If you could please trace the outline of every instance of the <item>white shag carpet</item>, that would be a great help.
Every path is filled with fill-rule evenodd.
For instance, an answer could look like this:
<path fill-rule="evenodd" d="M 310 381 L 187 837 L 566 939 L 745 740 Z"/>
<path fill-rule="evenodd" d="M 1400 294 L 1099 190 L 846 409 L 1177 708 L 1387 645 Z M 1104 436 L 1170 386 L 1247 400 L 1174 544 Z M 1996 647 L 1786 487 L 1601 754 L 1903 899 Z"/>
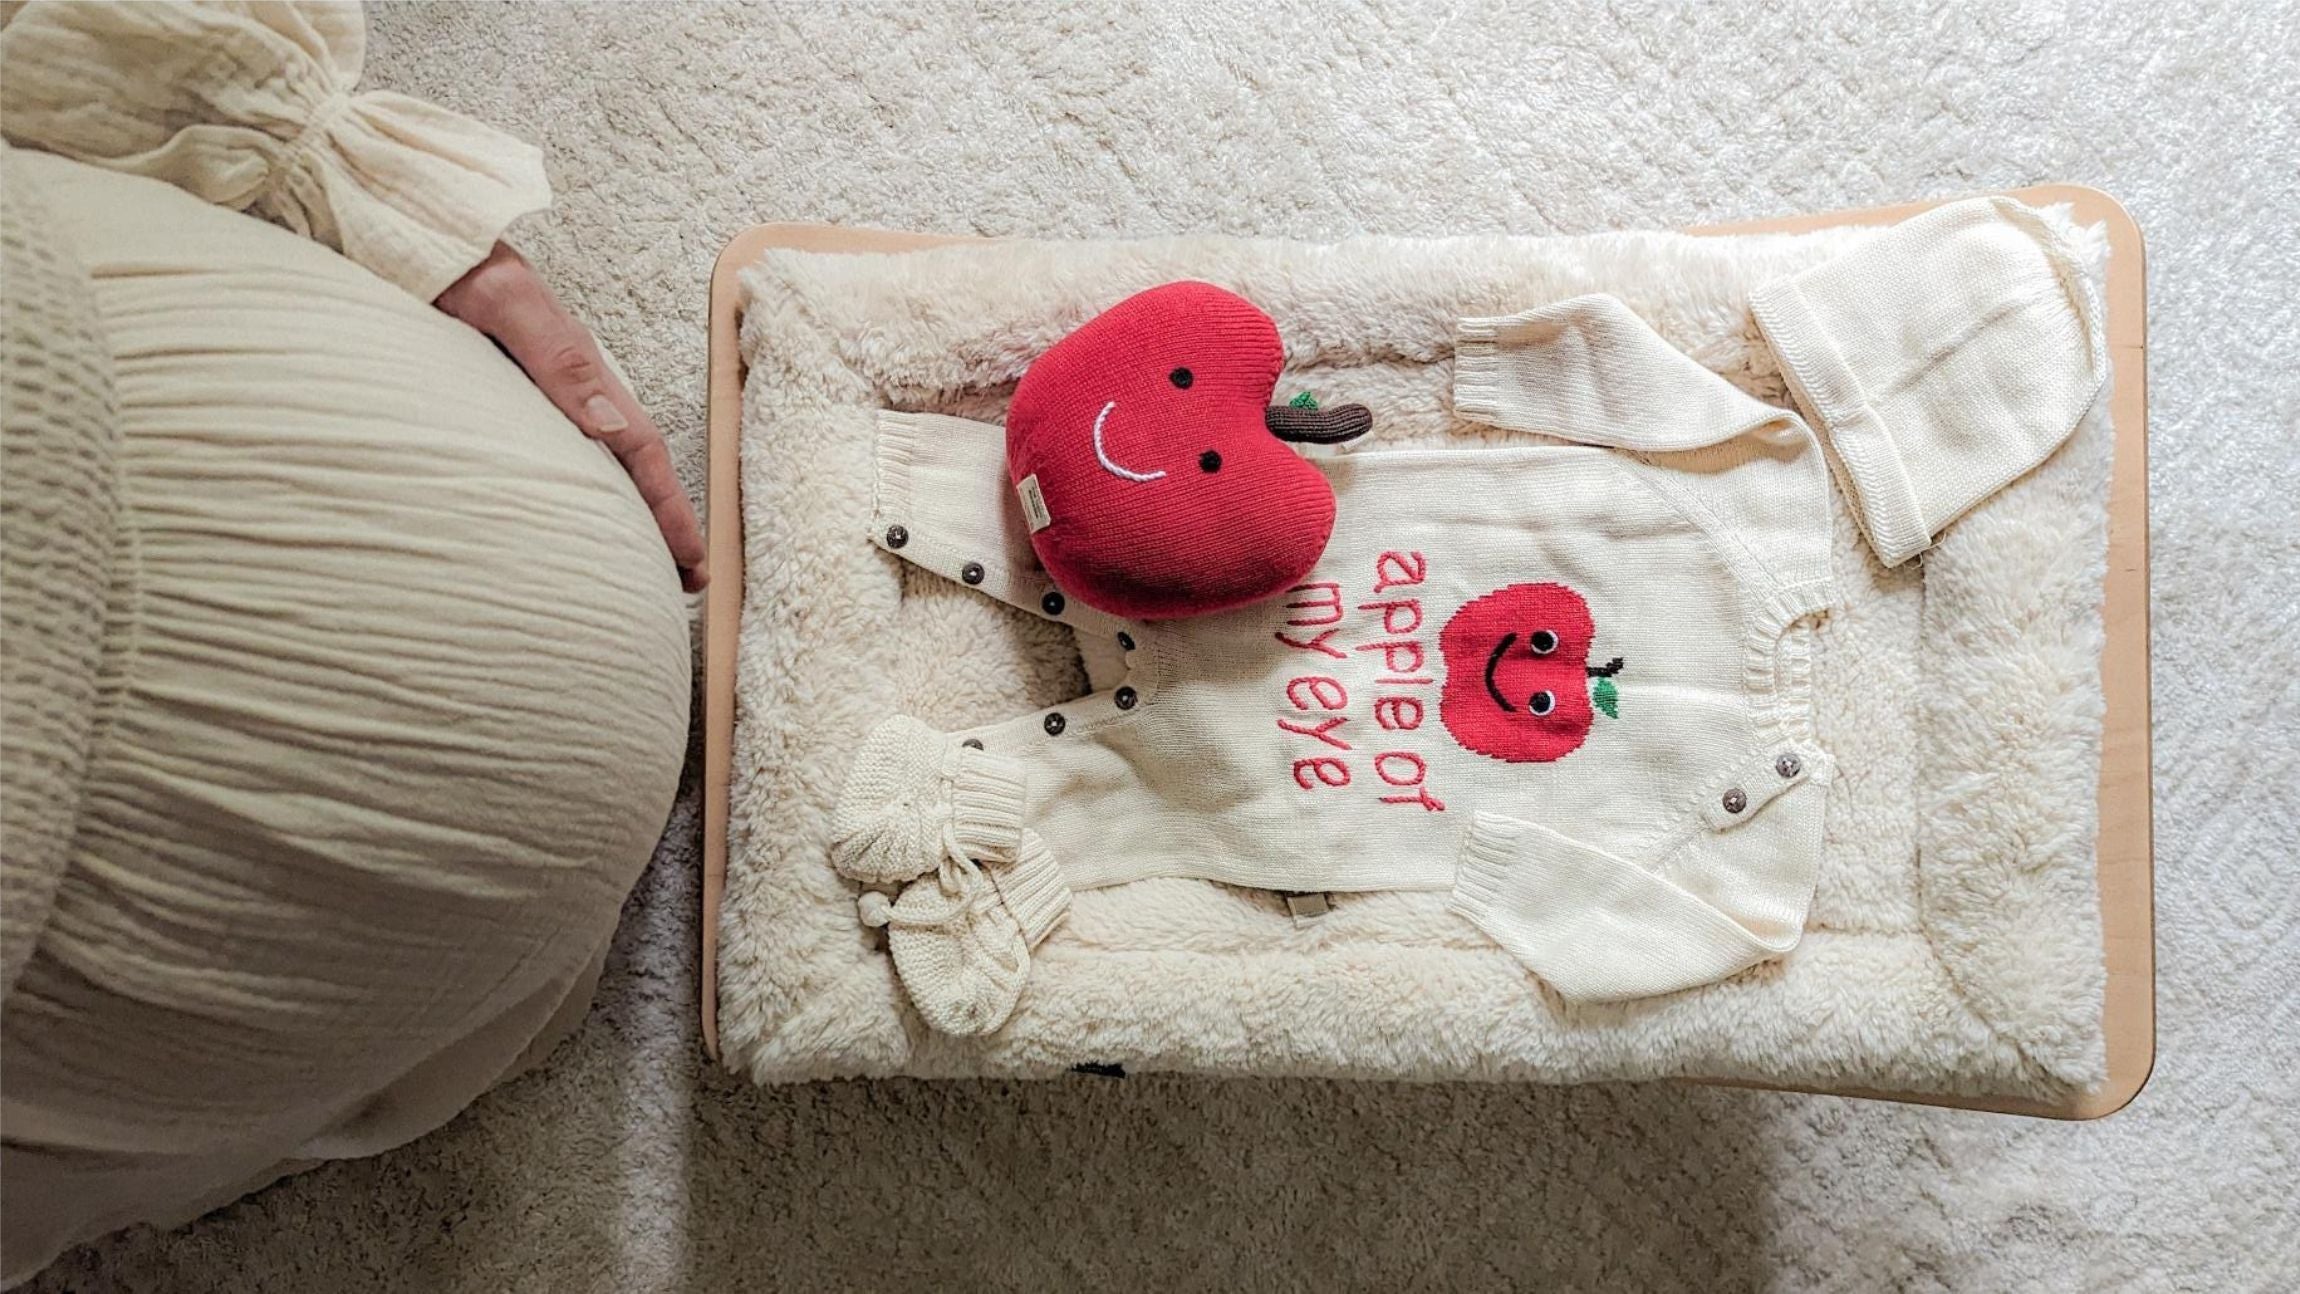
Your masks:
<path fill-rule="evenodd" d="M 1198 231 L 1302 237 L 1667 227 L 2062 179 L 2101 185 L 2134 211 L 2151 249 L 2159 1063 L 2148 1090 L 2108 1122 L 2078 1126 L 1787 1095 L 1663 1087 L 1408 1086 L 1154 1078 L 748 1087 L 700 1059 L 694 1010 L 699 814 L 691 787 L 629 909 L 596 1009 L 546 1067 L 397 1153 L 324 1167 L 167 1235 L 137 1230 L 70 1253 L 33 1287 L 44 1290 L 554 1290 L 1145 1287 L 2140 1290 L 2288 1288 L 2300 1247 L 2300 488 L 2300 266 L 2289 237 L 2300 202 L 2300 16 L 2291 5 L 2162 1 L 2114 6 L 1771 6 L 1343 4 L 791 7 L 404 5 L 376 9 L 369 78 L 499 122 L 545 146 L 560 204 L 516 235 L 621 358 L 700 485 L 705 277 L 721 244 L 751 222 L 794 218 L 972 233 L 1083 237 Z"/>

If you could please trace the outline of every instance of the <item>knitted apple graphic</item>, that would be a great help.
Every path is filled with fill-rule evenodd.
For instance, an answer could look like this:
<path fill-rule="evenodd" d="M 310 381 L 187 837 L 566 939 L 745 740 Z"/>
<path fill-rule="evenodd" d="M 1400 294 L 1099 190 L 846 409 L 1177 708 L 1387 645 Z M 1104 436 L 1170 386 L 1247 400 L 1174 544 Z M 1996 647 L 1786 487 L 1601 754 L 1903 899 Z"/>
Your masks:
<path fill-rule="evenodd" d="M 1372 418 L 1361 405 L 1326 409 L 1270 405 L 1284 356 L 1273 320 L 1242 297 L 1207 283 L 1178 281 L 1133 295 L 1086 322 L 1035 361 L 1019 383 L 1007 419 L 1007 460 L 1035 552 L 1058 587 L 1088 605 L 1128 619 L 1167 619 L 1222 611 L 1268 597 L 1296 583 L 1320 557 L 1334 524 L 1335 498 L 1326 477 L 1285 442 L 1342 442 L 1368 430 Z"/>
<path fill-rule="evenodd" d="M 1592 729 L 1594 710 L 1618 718 L 1618 696 L 1613 679 L 1624 666 L 1619 657 L 1593 668 L 1588 662 L 1596 631 L 1586 600 L 1565 584 L 1516 583 L 1474 598 L 1451 617 L 1439 636 L 1446 673 L 1440 708 L 1441 720 L 1457 742 L 1474 752 L 1511 763 L 1553 762 L 1579 749 Z"/>

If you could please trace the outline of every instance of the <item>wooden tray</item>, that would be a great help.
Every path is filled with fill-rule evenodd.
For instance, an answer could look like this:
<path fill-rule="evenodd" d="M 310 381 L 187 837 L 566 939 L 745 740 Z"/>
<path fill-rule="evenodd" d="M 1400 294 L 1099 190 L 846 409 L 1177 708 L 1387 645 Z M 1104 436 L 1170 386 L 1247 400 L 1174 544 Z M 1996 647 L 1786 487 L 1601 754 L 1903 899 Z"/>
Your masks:
<path fill-rule="evenodd" d="M 1832 1094 L 2069 1119 L 2101 1118 L 2127 1105 L 2148 1081 L 2155 1055 L 2151 742 L 2149 650 L 2145 263 L 2141 230 L 2113 197 L 2087 186 L 2047 185 L 2010 191 L 2032 205 L 2068 203 L 2081 223 L 2105 223 L 2111 248 L 2105 303 L 2114 374 L 2109 409 L 2115 435 L 2104 601 L 2106 640 L 2101 665 L 2105 705 L 2099 801 L 2098 869 L 2107 978 L 2104 1015 L 2108 1076 L 2101 1088 L 2059 1104 L 2012 1098 L 1978 1099 L 1856 1089 L 1835 1089 Z M 970 240 L 939 235 L 806 224 L 763 224 L 735 236 L 717 260 L 710 285 L 707 516 L 711 581 L 706 596 L 705 695 L 705 836 L 700 983 L 704 1045 L 716 1058 L 716 963 L 718 916 L 728 852 L 737 641 L 743 594 L 739 454 L 743 367 L 739 344 L 738 273 L 771 248 L 837 253 L 896 253 Z M 1693 229 L 1696 234 L 1798 233 L 1841 225 L 1892 225 L 1944 200 Z"/>

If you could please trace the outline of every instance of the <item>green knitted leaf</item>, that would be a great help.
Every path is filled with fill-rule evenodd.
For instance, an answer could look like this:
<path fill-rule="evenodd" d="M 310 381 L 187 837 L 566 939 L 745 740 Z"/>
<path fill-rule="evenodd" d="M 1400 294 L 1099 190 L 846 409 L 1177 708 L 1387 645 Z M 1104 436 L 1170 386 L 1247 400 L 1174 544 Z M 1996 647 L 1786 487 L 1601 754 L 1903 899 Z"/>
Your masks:
<path fill-rule="evenodd" d="M 1611 679 L 1607 677 L 1601 677 L 1596 680 L 1593 690 L 1593 704 L 1609 718 L 1618 718 L 1617 699 L 1617 691 Z"/>
<path fill-rule="evenodd" d="M 1296 409 L 1317 410 L 1320 406 L 1313 394 L 1307 390 L 1303 390 L 1289 401 L 1289 406 Z"/>

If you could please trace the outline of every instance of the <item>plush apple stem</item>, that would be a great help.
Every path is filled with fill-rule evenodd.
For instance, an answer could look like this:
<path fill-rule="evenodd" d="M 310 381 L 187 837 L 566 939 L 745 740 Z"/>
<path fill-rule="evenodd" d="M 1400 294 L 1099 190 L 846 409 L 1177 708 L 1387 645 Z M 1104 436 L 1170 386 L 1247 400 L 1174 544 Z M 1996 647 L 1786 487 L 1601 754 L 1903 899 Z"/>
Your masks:
<path fill-rule="evenodd" d="M 1295 443 L 1336 444 L 1357 438 L 1371 429 L 1373 417 L 1365 405 L 1352 404 L 1323 408 L 1307 408 L 1290 405 L 1271 405 L 1265 412 L 1265 424 L 1268 430 L 1279 439 Z"/>
<path fill-rule="evenodd" d="M 1588 666 L 1586 672 L 1590 677 L 1599 678 L 1610 678 L 1619 673 L 1625 664 L 1622 658 L 1615 657 L 1602 666 Z"/>

